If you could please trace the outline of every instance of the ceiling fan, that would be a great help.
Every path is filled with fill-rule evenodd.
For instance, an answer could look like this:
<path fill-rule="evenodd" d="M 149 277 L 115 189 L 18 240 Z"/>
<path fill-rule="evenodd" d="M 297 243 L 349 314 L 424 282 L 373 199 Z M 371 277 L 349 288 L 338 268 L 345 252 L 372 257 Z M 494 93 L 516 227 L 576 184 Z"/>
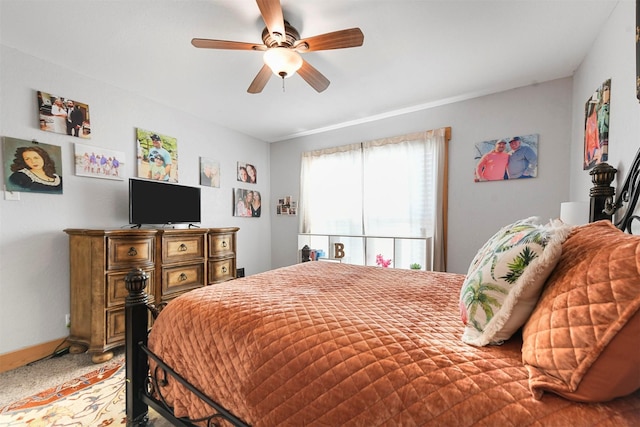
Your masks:
<path fill-rule="evenodd" d="M 198 48 L 264 51 L 264 64 L 250 85 L 247 91 L 253 94 L 260 93 L 265 86 L 272 72 L 283 79 L 298 72 L 302 78 L 318 92 L 324 91 L 330 83 L 326 77 L 301 57 L 300 53 L 315 51 L 355 47 L 362 46 L 365 37 L 359 28 L 346 29 L 301 39 L 297 30 L 284 19 L 280 0 L 256 0 L 266 26 L 262 33 L 263 44 L 259 44 L 231 41 L 196 38 L 192 39 L 191 44 Z"/>

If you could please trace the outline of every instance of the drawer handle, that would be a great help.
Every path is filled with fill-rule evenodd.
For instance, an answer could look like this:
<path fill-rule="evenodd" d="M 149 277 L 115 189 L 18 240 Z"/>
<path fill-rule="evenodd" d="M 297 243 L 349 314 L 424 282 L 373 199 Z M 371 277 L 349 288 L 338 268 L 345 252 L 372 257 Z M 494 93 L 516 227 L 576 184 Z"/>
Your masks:
<path fill-rule="evenodd" d="M 221 243 L 221 245 L 223 248 L 227 248 L 228 244 L 226 243 L 228 242 L 223 240 Z"/>
<path fill-rule="evenodd" d="M 178 251 L 182 252 L 187 251 L 187 246 L 183 243 L 179 246 Z"/>
<path fill-rule="evenodd" d="M 135 247 L 130 247 L 130 248 L 127 254 L 129 256 L 136 256 L 138 253 Z"/>
<path fill-rule="evenodd" d="M 188 278 L 186 274 L 185 273 L 181 273 L 178 279 L 181 282 L 186 281 Z"/>
<path fill-rule="evenodd" d="M 221 271 L 226 274 L 228 270 L 227 267 L 228 266 L 222 266 Z"/>

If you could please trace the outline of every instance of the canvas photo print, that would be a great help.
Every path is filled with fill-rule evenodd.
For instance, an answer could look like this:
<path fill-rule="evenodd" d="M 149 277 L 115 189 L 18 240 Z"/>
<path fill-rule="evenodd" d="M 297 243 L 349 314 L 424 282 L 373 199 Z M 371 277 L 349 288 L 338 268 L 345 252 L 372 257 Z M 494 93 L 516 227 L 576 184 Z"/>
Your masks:
<path fill-rule="evenodd" d="M 3 153 L 5 177 L 5 186 L 7 191 L 28 192 L 56 194 L 63 194 L 61 147 L 47 144 L 13 138 L 4 137 L 3 144 Z"/>
<path fill-rule="evenodd" d="M 124 164 L 124 153 L 122 152 L 76 143 L 75 148 L 74 160 L 75 166 L 75 175 L 80 176 L 118 180 L 124 180 L 123 172 Z"/>
<path fill-rule="evenodd" d="M 51 94 L 37 90 L 38 113 L 39 115 L 40 129 L 42 130 L 86 139 L 91 138 L 91 132 L 89 108 L 87 104 L 81 102 L 70 98 Z"/>
<path fill-rule="evenodd" d="M 200 160 L 200 186 L 207 186 L 216 188 L 220 188 L 220 166 L 218 161 L 209 158 L 201 157 Z"/>
<path fill-rule="evenodd" d="M 138 128 L 136 131 L 137 147 L 137 156 L 138 164 L 137 177 L 142 178 L 160 181 L 178 183 L 178 143 L 176 138 L 151 131 Z"/>
<path fill-rule="evenodd" d="M 514 136 L 484 141 L 475 144 L 475 155 L 474 182 L 511 180 L 537 177 L 538 157 L 538 133 L 529 135 Z"/>
<path fill-rule="evenodd" d="M 257 170 L 255 166 L 251 164 L 242 162 L 237 162 L 237 180 L 241 182 L 255 184 L 257 183 Z"/>
<path fill-rule="evenodd" d="M 261 217 L 261 195 L 258 191 L 247 189 L 237 188 L 233 190 L 234 199 L 233 203 L 234 209 L 233 215 L 239 217 Z"/>
<path fill-rule="evenodd" d="M 584 158 L 583 169 L 586 170 L 593 168 L 597 164 L 608 161 L 608 149 L 610 98 L 611 79 L 609 79 L 600 86 L 587 101 L 585 105 L 585 126 L 584 149 Z"/>

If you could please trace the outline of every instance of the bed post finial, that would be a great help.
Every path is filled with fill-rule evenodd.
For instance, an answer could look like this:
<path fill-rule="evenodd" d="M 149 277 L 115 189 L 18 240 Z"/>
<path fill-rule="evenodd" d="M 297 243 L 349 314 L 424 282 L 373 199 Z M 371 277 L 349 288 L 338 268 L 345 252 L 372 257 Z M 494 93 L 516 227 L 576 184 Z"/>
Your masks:
<path fill-rule="evenodd" d="M 617 170 L 607 163 L 602 162 L 595 166 L 589 173 L 592 177 L 592 182 L 594 185 L 590 190 L 590 202 L 589 223 L 603 219 L 612 220 L 613 212 L 610 212 L 608 208 L 613 201 L 613 197 L 615 193 L 615 188 L 609 185 L 613 182 Z"/>

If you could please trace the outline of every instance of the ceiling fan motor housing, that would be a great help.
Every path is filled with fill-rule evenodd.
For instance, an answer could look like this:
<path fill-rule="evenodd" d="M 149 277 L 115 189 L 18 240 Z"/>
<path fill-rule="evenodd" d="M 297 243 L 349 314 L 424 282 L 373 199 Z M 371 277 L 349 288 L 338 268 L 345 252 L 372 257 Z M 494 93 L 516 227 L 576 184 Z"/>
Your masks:
<path fill-rule="evenodd" d="M 285 29 L 285 33 L 284 37 L 274 37 L 269 32 L 267 27 L 265 27 L 262 33 L 262 38 L 263 42 L 266 46 L 270 48 L 277 47 L 285 47 L 289 48 L 293 47 L 296 41 L 300 40 L 300 36 L 298 31 L 285 20 L 284 23 Z"/>

